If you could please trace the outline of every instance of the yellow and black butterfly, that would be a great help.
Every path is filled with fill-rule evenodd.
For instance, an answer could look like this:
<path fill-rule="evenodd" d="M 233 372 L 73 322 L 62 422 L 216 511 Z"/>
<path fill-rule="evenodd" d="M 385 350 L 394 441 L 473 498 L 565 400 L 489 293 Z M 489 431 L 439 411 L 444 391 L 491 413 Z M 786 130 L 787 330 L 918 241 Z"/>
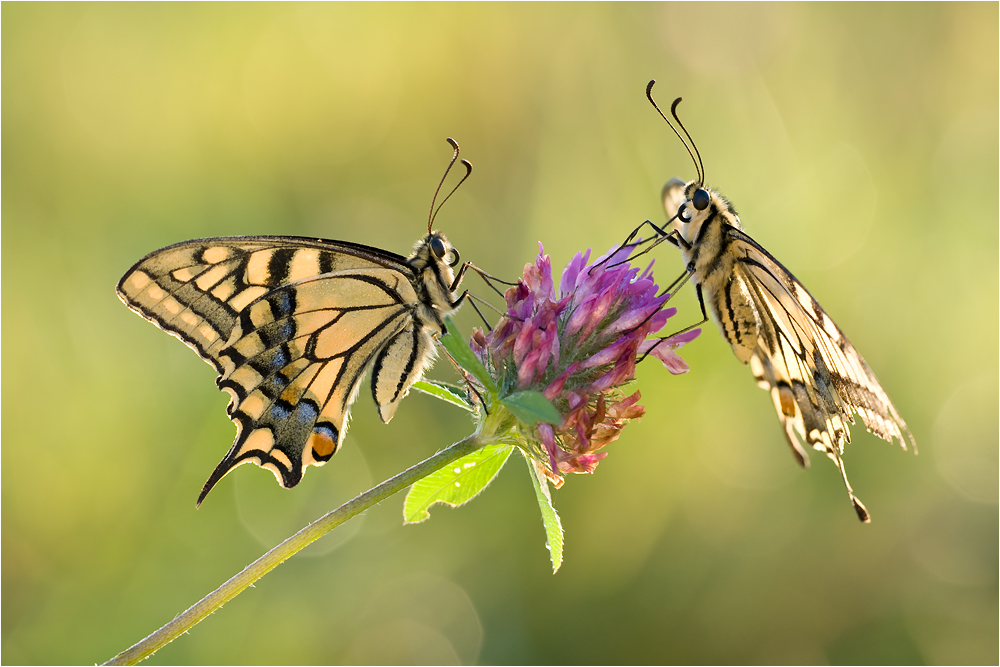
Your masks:
<path fill-rule="evenodd" d="M 887 441 L 898 440 L 905 451 L 908 442 L 916 449 L 913 436 L 864 359 L 805 287 L 777 260 L 746 233 L 733 206 L 717 192 L 704 186 L 704 169 L 697 149 L 676 113 L 679 98 L 671 106 L 672 115 L 687 137 L 687 142 L 664 115 L 695 161 L 698 178 L 686 183 L 674 178 L 663 188 L 662 199 L 669 221 L 670 232 L 649 223 L 658 233 L 654 245 L 667 239 L 680 249 L 687 270 L 669 290 L 676 291 L 689 277 L 695 285 L 704 320 L 692 326 L 707 322 L 709 310 L 739 361 L 750 366 L 759 386 L 769 391 L 790 447 L 800 465 L 808 467 L 808 457 L 799 440 L 830 457 L 838 466 L 855 510 L 863 523 L 871 520 L 863 504 L 853 494 L 841 457 L 855 413 L 860 415 L 868 431 Z M 651 95 L 652 81 L 647 85 L 648 100 L 656 107 Z"/>
<path fill-rule="evenodd" d="M 207 480 L 198 498 L 199 505 L 217 482 L 233 468 L 248 461 L 270 470 L 284 488 L 296 486 L 309 465 L 323 465 L 338 450 L 346 433 L 350 411 L 365 373 L 371 367 L 371 389 L 382 420 L 389 423 L 403 397 L 433 360 L 433 338 L 446 332 L 444 317 L 456 310 L 468 294 L 454 295 L 469 263 L 454 274 L 460 255 L 441 232 L 430 230 L 436 210 L 432 201 L 427 236 L 417 242 L 410 257 L 350 242 L 288 236 L 221 237 L 186 241 L 153 252 L 132 266 L 117 285 L 118 296 L 129 308 L 191 347 L 218 372 L 217 386 L 231 395 L 227 412 L 238 428 L 232 447 Z M 448 138 L 455 151 L 449 169 L 459 156 L 458 144 Z M 471 163 L 461 160 L 467 171 L 461 182 L 471 174 Z"/>

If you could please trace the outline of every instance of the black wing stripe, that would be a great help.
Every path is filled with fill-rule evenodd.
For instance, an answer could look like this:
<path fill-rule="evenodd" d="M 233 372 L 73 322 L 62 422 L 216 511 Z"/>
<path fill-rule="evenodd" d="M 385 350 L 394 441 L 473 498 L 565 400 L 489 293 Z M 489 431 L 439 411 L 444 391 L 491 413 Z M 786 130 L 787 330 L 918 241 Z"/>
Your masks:
<path fill-rule="evenodd" d="M 409 332 L 411 340 L 411 348 L 409 356 L 403 372 L 399 379 L 392 398 L 393 402 L 399 399 L 400 394 L 406 384 L 407 379 L 410 378 L 418 358 L 419 350 L 419 336 L 423 334 L 415 328 Z"/>

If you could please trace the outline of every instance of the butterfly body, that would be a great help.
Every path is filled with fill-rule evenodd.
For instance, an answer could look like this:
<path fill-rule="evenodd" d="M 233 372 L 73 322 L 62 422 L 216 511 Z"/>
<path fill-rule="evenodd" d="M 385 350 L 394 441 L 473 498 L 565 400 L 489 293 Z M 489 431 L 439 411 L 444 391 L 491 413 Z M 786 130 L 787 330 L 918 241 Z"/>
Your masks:
<path fill-rule="evenodd" d="M 399 403 L 433 359 L 433 336 L 445 333 L 444 318 L 459 306 L 465 295 L 455 298 L 457 253 L 442 233 L 428 232 L 409 257 L 354 243 L 297 237 L 227 237 L 187 241 L 153 252 L 133 266 L 118 283 L 118 296 L 131 309 L 191 347 L 218 372 L 217 386 L 231 395 L 228 414 L 238 427 L 232 448 L 207 481 L 197 502 L 232 468 L 249 461 L 272 471 L 283 487 L 296 486 L 308 466 L 325 464 L 341 445 L 348 426 L 349 413 L 365 373 L 371 368 L 371 390 L 383 421 L 390 421 Z"/>
<path fill-rule="evenodd" d="M 671 235 L 679 249 L 704 311 L 710 312 L 739 361 L 750 366 L 759 385 L 769 391 L 790 447 L 801 466 L 809 463 L 801 442 L 833 459 L 840 469 L 859 518 L 868 522 L 868 513 L 849 487 L 840 456 L 850 437 L 848 425 L 854 423 L 854 414 L 859 414 L 868 430 L 889 442 L 896 438 L 904 448 L 915 443 L 904 422 L 864 359 L 805 287 L 777 260 L 745 232 L 736 211 L 726 199 L 697 180 L 685 183 L 673 178 L 663 189 L 663 202 L 672 227 Z"/>
<path fill-rule="evenodd" d="M 739 275 L 737 255 L 728 251 L 733 241 L 730 230 L 742 231 L 742 225 L 733 207 L 716 193 L 710 193 L 712 200 L 707 211 L 692 218 L 690 222 L 675 228 L 678 234 L 686 243 L 680 245 L 683 261 L 702 297 L 707 296 L 706 304 L 720 328 L 722 334 L 742 363 L 748 363 L 756 343 L 760 322 L 744 280 Z M 672 191 L 670 199 L 677 199 Z"/>

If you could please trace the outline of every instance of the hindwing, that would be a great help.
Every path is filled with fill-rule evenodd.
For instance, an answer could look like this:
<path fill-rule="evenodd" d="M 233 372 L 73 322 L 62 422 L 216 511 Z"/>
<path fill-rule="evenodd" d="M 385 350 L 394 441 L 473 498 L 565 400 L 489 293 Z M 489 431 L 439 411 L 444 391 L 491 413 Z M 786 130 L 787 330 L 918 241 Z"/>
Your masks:
<path fill-rule="evenodd" d="M 297 485 L 306 466 L 324 463 L 336 452 L 346 432 L 349 410 L 356 397 L 363 376 L 371 361 L 397 346 L 396 340 L 424 339 L 423 351 L 430 349 L 429 337 L 414 320 L 411 304 L 417 302 L 413 286 L 397 272 L 387 269 L 364 269 L 329 273 L 275 289 L 251 304 L 241 312 L 228 345 L 219 354 L 223 372 L 217 385 L 232 395 L 228 415 L 239 427 L 234 445 L 207 482 L 201 497 L 233 467 L 249 461 L 273 471 L 285 488 Z M 397 400 L 407 379 L 420 374 L 426 361 L 426 355 L 413 361 L 406 376 L 378 367 L 373 374 L 373 387 L 388 384 L 398 387 Z"/>

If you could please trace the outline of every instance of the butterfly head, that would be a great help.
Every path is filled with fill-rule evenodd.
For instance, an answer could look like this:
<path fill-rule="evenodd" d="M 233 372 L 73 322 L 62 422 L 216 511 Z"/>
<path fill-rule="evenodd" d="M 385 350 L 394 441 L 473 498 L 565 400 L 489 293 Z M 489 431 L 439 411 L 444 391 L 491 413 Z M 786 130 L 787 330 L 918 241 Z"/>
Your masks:
<path fill-rule="evenodd" d="M 446 314 L 454 309 L 452 295 L 455 278 L 454 268 L 460 263 L 460 254 L 451 244 L 442 232 L 433 231 L 415 244 L 414 251 L 408 259 L 408 263 L 416 274 L 426 297 L 426 301 L 439 311 Z"/>
<path fill-rule="evenodd" d="M 414 251 L 409 258 L 409 263 L 418 274 L 427 269 L 437 267 L 437 270 L 447 271 L 450 276 L 452 269 L 460 263 L 460 253 L 452 245 L 444 234 L 438 231 L 433 231 L 415 244 Z"/>
<path fill-rule="evenodd" d="M 686 184 L 674 177 L 663 187 L 662 200 L 671 225 L 686 240 L 690 242 L 698 237 L 701 227 L 707 220 L 720 216 L 731 226 L 742 229 L 739 219 L 734 208 L 723 196 L 711 189 L 704 186 L 700 180 L 692 180 Z"/>
<path fill-rule="evenodd" d="M 439 262 L 443 261 L 450 267 L 454 268 L 460 261 L 460 255 L 456 248 L 450 245 L 446 237 L 441 232 L 432 232 L 425 240 L 435 261 Z"/>

